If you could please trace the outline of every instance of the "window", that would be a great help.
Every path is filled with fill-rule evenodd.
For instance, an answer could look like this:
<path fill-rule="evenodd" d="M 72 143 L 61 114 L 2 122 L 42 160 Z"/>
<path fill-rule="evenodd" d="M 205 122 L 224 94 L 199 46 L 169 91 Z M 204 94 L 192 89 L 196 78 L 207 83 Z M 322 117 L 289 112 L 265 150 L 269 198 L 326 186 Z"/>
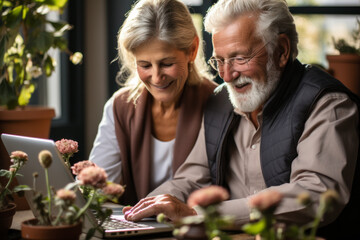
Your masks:
<path fill-rule="evenodd" d="M 326 68 L 329 67 L 325 56 L 328 54 L 339 54 L 333 47 L 333 39 L 343 38 L 351 43 L 353 41 L 351 34 L 357 25 L 357 18 L 360 18 L 360 0 L 345 0 L 341 1 L 333 0 L 288 0 L 289 7 L 294 17 L 299 37 L 299 54 L 298 59 L 304 63 L 314 63 L 319 64 Z"/>

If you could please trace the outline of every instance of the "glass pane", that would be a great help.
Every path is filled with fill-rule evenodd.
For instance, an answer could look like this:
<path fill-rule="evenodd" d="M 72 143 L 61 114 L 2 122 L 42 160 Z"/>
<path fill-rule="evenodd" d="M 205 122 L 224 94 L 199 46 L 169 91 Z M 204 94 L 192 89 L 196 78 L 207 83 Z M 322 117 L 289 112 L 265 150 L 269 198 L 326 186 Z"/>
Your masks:
<path fill-rule="evenodd" d="M 182 2 L 189 6 L 202 6 L 203 4 L 203 0 L 182 0 Z"/>
<path fill-rule="evenodd" d="M 327 68 L 328 64 L 326 60 L 326 54 L 338 54 L 337 50 L 334 50 L 332 38 L 338 39 L 342 37 L 353 44 L 352 31 L 356 29 L 357 24 L 356 17 L 360 17 L 360 16 L 338 15 L 294 15 L 295 20 L 299 37 L 299 45 L 298 43 L 299 52 L 298 59 L 304 63 L 315 63 L 320 64 Z"/>
<path fill-rule="evenodd" d="M 360 0 L 287 0 L 289 6 L 300 6 L 304 5 L 311 6 L 356 6 L 360 5 Z"/>

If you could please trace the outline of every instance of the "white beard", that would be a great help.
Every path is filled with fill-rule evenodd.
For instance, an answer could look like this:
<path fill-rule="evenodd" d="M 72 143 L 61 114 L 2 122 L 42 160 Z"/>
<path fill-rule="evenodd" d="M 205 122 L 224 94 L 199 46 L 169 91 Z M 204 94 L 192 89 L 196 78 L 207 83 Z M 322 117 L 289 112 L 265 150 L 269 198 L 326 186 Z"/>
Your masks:
<path fill-rule="evenodd" d="M 280 79 L 281 72 L 274 67 L 273 61 L 269 61 L 267 65 L 267 75 L 268 75 L 266 83 L 261 83 L 252 79 L 248 77 L 241 76 L 233 82 L 226 83 L 227 88 L 229 95 L 230 100 L 233 106 L 240 111 L 246 113 L 252 112 L 259 108 L 270 96 L 276 88 Z M 243 93 L 238 93 L 235 86 L 245 83 L 251 83 L 251 88 L 249 92 Z"/>

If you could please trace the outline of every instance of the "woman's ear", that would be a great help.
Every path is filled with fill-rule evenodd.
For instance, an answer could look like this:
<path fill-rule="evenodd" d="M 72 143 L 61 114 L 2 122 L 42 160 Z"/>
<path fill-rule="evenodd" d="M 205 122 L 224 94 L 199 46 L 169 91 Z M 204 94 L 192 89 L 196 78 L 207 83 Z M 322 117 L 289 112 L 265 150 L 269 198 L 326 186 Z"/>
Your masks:
<path fill-rule="evenodd" d="M 196 35 L 195 37 L 190 48 L 189 54 L 190 58 L 190 59 L 191 62 L 195 61 L 196 55 L 197 57 L 197 53 L 199 46 L 199 39 Z"/>
<path fill-rule="evenodd" d="M 278 41 L 278 55 L 277 53 L 278 59 L 278 64 L 280 68 L 284 68 L 286 65 L 290 57 L 290 41 L 289 37 L 285 34 L 279 34 Z"/>

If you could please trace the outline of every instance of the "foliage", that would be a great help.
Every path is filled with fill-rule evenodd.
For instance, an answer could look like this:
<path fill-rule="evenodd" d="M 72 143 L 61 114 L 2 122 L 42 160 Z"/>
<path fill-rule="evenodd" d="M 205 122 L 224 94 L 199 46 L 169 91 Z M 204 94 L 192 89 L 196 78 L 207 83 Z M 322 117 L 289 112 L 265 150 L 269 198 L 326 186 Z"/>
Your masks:
<path fill-rule="evenodd" d="M 45 172 L 45 178 L 47 189 L 46 195 L 36 190 L 36 181 L 38 174 L 34 172 L 33 199 L 34 208 L 39 212 L 36 214 L 39 225 L 50 225 L 54 226 L 61 225 L 70 225 L 84 220 L 87 209 L 91 209 L 95 214 L 99 221 L 93 224 L 94 226 L 87 232 L 86 239 L 90 239 L 94 234 L 96 230 L 101 230 L 101 226 L 108 217 L 112 214 L 112 210 L 101 206 L 108 200 L 116 202 L 118 197 L 120 197 L 125 190 L 121 185 L 113 183 L 107 181 L 107 176 L 104 170 L 94 164 L 88 164 L 78 163 L 84 167 L 77 168 L 78 180 L 72 183 L 67 184 L 64 188 L 56 191 L 52 188 L 49 182 L 48 169 L 51 165 L 52 161 L 52 155 L 48 150 L 44 150 L 39 153 L 39 161 Z M 76 195 L 76 191 L 81 191 L 87 203 L 83 206 L 79 207 L 75 204 Z M 60 149 L 65 149 L 68 147 L 61 144 L 75 143 L 75 141 L 63 139 L 57 142 L 56 146 Z M 71 148 L 73 152 L 77 152 L 77 141 L 76 148 Z"/>
<path fill-rule="evenodd" d="M 337 40 L 336 41 L 334 37 L 332 38 L 334 45 L 335 49 L 337 49 L 340 53 L 341 54 L 349 53 L 352 54 L 356 54 L 360 55 L 360 20 L 358 17 L 357 22 L 357 29 L 354 29 L 352 33 L 353 44 L 351 44 L 344 39 L 342 38 Z"/>
<path fill-rule="evenodd" d="M 50 49 L 58 49 L 65 52 L 70 55 L 70 60 L 75 64 L 81 63 L 82 58 L 82 54 L 78 52 L 74 54 L 68 50 L 67 43 L 64 34 L 73 27 L 63 20 L 54 21 L 48 19 L 48 15 L 52 10 L 61 14 L 68 0 L 0 0 L 1 15 L 0 26 L 0 106 L 6 105 L 8 109 L 13 109 L 18 106 L 25 106 L 28 104 L 35 87 L 33 80 L 43 75 L 50 76 L 55 69 L 57 63 L 49 53 Z"/>
<path fill-rule="evenodd" d="M 11 153 L 10 157 L 12 165 L 11 164 L 9 170 L 1 169 L 0 172 L 0 177 L 4 177 L 8 179 L 7 185 L 3 186 L 0 183 L 0 210 L 4 209 L 8 206 L 9 202 L 14 200 L 13 197 L 13 193 L 16 193 L 20 195 L 26 190 L 30 190 L 29 186 L 23 185 L 19 185 L 12 188 L 10 186 L 13 180 L 16 176 L 21 176 L 18 172 L 19 169 L 27 162 L 28 158 L 27 154 L 21 151 L 15 151 Z"/>
<path fill-rule="evenodd" d="M 338 200 L 338 194 L 332 190 L 328 190 L 321 195 L 319 205 L 314 220 L 307 224 L 302 226 L 294 225 L 286 226 L 285 224 L 277 222 L 274 213 L 281 200 L 282 195 L 277 195 L 279 196 L 276 201 L 271 202 L 265 207 L 259 207 L 261 204 L 253 203 L 251 198 L 250 200 L 250 206 L 252 206 L 252 216 L 256 216 L 254 221 L 244 225 L 241 229 L 245 232 L 252 235 L 259 235 L 262 240 L 280 240 L 284 239 L 303 240 L 315 240 L 318 226 L 325 213 L 331 210 Z M 298 196 L 299 203 L 305 206 L 312 204 L 310 197 L 308 193 L 303 193 Z M 268 191 L 264 194 L 260 194 L 256 197 L 259 203 L 268 201 L 269 196 L 279 194 L 275 191 Z"/>
<path fill-rule="evenodd" d="M 174 222 L 175 227 L 173 234 L 177 239 L 215 239 L 230 240 L 231 238 L 223 231 L 221 229 L 232 226 L 234 221 L 233 216 L 222 216 L 218 210 L 218 204 L 223 201 L 229 198 L 229 194 L 227 190 L 219 186 L 212 185 L 195 191 L 188 197 L 187 205 L 197 209 L 198 215 L 184 217 Z M 157 217 L 158 222 L 166 222 L 166 218 L 164 214 L 159 214 Z M 193 227 L 200 229 L 199 231 L 195 231 L 195 236 L 191 228 Z"/>

